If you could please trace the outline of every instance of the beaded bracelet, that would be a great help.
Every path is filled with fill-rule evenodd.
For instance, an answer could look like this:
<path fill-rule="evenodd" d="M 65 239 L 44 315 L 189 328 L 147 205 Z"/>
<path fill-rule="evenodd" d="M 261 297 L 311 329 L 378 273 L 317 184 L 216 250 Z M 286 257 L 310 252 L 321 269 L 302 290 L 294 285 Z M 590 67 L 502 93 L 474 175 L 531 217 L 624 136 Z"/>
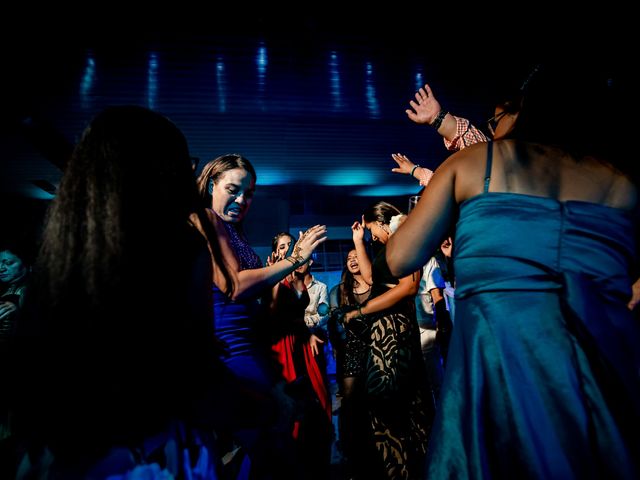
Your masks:
<path fill-rule="evenodd" d="M 432 127 L 437 130 L 439 129 L 445 117 L 448 113 L 445 109 L 441 109 L 434 120 L 430 125 Z"/>
<path fill-rule="evenodd" d="M 410 173 L 410 176 L 414 177 L 414 171 L 417 169 L 415 168 L 420 168 L 420 165 L 416 164 L 412 169 Z"/>

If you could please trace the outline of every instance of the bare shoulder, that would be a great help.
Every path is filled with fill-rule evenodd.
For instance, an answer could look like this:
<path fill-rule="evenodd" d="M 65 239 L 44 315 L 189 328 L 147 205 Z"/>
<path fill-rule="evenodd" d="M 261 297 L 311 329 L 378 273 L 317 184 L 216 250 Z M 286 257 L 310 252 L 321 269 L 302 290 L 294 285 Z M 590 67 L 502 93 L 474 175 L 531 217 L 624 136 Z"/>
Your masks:
<path fill-rule="evenodd" d="M 442 169 L 445 174 L 451 175 L 454 181 L 455 195 L 457 204 L 482 192 L 483 182 L 486 167 L 488 143 L 478 143 L 457 152 L 450 156 L 441 166 L 438 170 Z"/>
<path fill-rule="evenodd" d="M 608 204 L 614 207 L 626 210 L 637 210 L 638 206 L 638 189 L 634 182 L 627 176 L 618 172 L 615 176 L 611 186 L 607 201 Z"/>

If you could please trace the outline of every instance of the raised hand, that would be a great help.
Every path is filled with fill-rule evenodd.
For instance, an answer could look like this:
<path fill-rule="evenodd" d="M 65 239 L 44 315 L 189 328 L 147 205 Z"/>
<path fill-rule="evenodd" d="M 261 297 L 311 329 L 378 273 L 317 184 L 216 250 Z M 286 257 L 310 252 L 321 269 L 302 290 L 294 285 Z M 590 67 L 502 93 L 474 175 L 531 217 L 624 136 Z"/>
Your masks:
<path fill-rule="evenodd" d="M 276 252 L 272 252 L 267 258 L 265 263 L 267 267 L 273 265 L 279 261 L 282 260 L 281 256 L 277 253 Z"/>
<path fill-rule="evenodd" d="M 362 242 L 364 239 L 365 230 L 365 226 L 364 217 L 362 217 L 362 222 L 355 221 L 351 227 L 352 233 L 352 237 L 354 244 L 357 242 Z"/>
<path fill-rule="evenodd" d="M 434 172 L 426 167 L 422 167 L 413 163 L 408 157 L 399 153 L 390 155 L 399 166 L 396 168 L 392 168 L 392 172 L 410 175 L 420 181 L 421 185 L 426 186 L 433 176 Z"/>
<path fill-rule="evenodd" d="M 441 109 L 440 104 L 434 96 L 428 84 L 425 84 L 425 86 L 417 91 L 415 95 L 415 101 L 411 100 L 409 102 L 411 109 L 407 109 L 406 112 L 410 120 L 418 124 L 432 124 Z"/>
<path fill-rule="evenodd" d="M 327 239 L 326 232 L 326 225 L 316 225 L 303 232 L 299 232 L 299 238 L 294 246 L 292 256 L 298 263 L 304 263 L 309 260 L 315 248 Z"/>
<path fill-rule="evenodd" d="M 440 248 L 442 252 L 446 257 L 450 258 L 452 255 L 453 244 L 452 243 L 452 238 L 449 236 L 442 242 Z"/>
<path fill-rule="evenodd" d="M 398 167 L 392 169 L 391 171 L 395 173 L 400 173 L 410 175 L 415 165 L 407 156 L 399 153 L 391 154 L 393 160 L 397 163 Z"/>

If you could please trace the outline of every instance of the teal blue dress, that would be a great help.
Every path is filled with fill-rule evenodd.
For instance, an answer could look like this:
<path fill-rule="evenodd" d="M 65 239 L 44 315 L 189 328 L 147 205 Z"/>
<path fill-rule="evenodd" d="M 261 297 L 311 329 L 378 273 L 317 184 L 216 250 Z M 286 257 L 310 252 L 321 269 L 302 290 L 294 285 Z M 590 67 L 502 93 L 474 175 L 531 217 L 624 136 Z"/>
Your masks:
<path fill-rule="evenodd" d="M 455 237 L 456 315 L 443 388 L 429 446 L 426 478 L 440 479 L 529 478 L 551 479 L 640 478 L 640 328 L 626 307 L 632 282 L 629 271 L 634 259 L 634 224 L 628 212 L 596 204 L 578 201 L 559 202 L 553 199 L 521 194 L 488 192 L 492 155 L 488 156 L 485 192 L 462 203 Z"/>

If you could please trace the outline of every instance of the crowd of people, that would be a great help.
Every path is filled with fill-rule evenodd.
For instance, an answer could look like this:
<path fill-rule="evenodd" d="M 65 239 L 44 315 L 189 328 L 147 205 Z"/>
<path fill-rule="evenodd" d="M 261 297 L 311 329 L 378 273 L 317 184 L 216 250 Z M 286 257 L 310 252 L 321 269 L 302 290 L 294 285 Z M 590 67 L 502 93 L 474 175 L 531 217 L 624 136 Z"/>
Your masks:
<path fill-rule="evenodd" d="M 332 441 L 337 433 L 349 478 L 637 478 L 640 474 L 640 328 L 632 313 L 640 297 L 635 230 L 637 205 L 636 172 L 622 154 L 613 119 L 620 110 L 610 82 L 589 72 L 542 64 L 495 108 L 486 132 L 443 109 L 429 85 L 419 89 L 406 112 L 411 121 L 433 127 L 453 154 L 434 172 L 395 152 L 393 172 L 414 177 L 422 187 L 417 205 L 408 213 L 381 199 L 365 209 L 351 225 L 352 242 L 338 285 L 328 286 L 313 276 L 313 253 L 327 238 L 327 226 L 317 224 L 300 233 L 278 232 L 273 238 L 271 255 L 263 263 L 242 230 L 259 180 L 251 161 L 239 154 L 225 154 L 207 162 L 196 179 L 185 136 L 168 118 L 142 107 L 109 107 L 94 118 L 73 151 L 43 227 L 37 258 L 31 259 L 17 246 L 0 241 L 0 354 L 7 371 L 1 404 L 0 445 L 3 478 L 79 478 L 329 479 Z M 332 432 L 332 402 L 324 352 L 335 352 L 340 407 L 338 432 Z"/>

